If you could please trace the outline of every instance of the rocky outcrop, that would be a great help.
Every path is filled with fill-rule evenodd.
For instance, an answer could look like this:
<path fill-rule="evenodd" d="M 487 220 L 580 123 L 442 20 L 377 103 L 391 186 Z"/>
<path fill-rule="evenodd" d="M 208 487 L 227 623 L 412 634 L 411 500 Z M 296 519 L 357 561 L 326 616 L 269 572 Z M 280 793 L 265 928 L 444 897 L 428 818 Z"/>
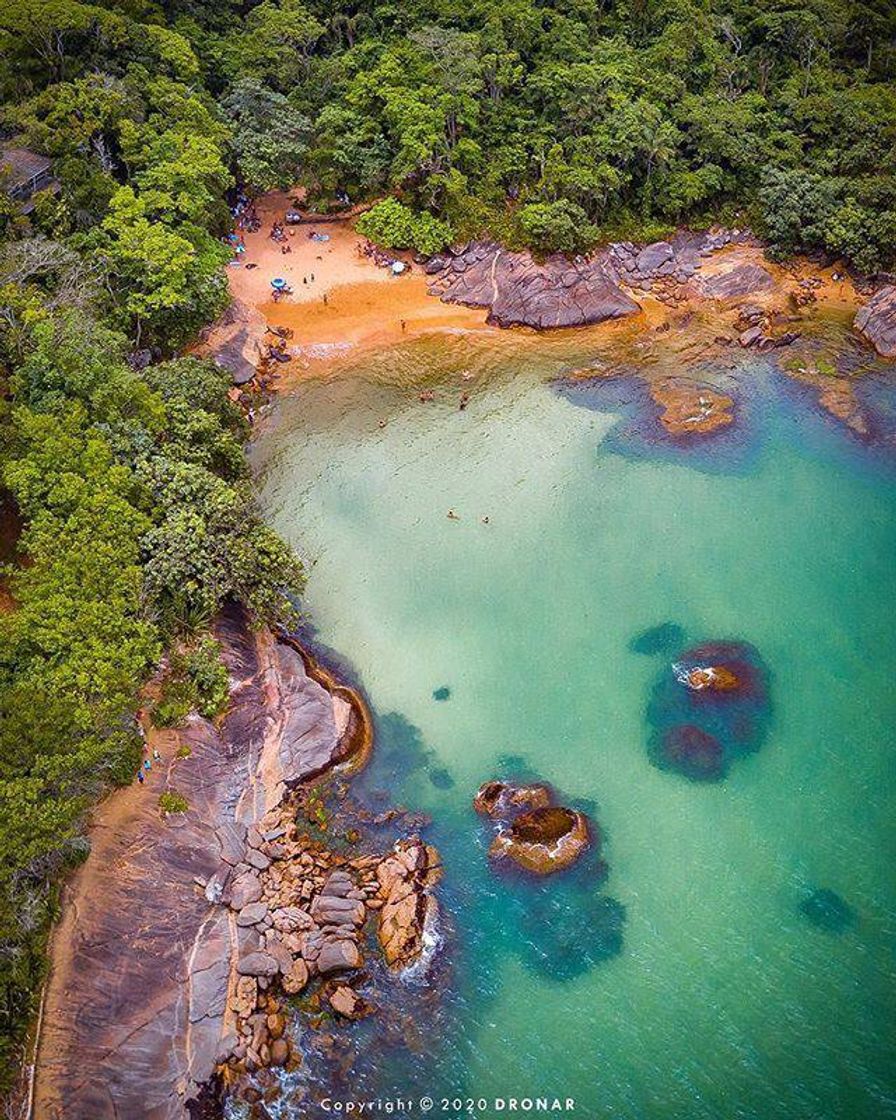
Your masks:
<path fill-rule="evenodd" d="M 896 358 L 896 284 L 880 289 L 865 306 L 860 309 L 856 315 L 854 323 L 856 329 L 883 357 Z"/>
<path fill-rule="evenodd" d="M 289 966 L 277 915 L 267 883 L 278 849 L 270 833 L 259 832 L 258 822 L 281 808 L 291 786 L 346 758 L 359 739 L 354 725 L 369 721 L 359 697 L 350 705 L 354 718 L 311 676 L 297 652 L 265 631 L 251 632 L 242 614 L 232 610 L 216 626 L 232 681 L 232 704 L 220 727 L 194 716 L 178 738 L 190 757 L 177 758 L 176 741 L 166 745 L 163 775 L 157 762 L 145 784 L 119 792 L 97 811 L 91 856 L 67 888 L 39 1049 L 34 1113 L 36 1120 L 111 1120 L 122 1117 L 182 1120 L 185 1103 L 238 1041 L 236 1023 L 240 1008 L 256 1011 L 268 985 Z M 160 815 L 156 795 L 171 783 L 187 800 L 189 811 L 165 818 Z M 290 984 L 301 978 L 291 970 Z"/>
<path fill-rule="evenodd" d="M 613 243 L 586 258 L 556 254 L 539 263 L 528 253 L 508 252 L 492 242 L 471 242 L 453 255 L 434 256 L 425 267 L 433 279 L 429 290 L 444 300 L 489 309 L 488 322 L 504 327 L 524 325 L 539 329 L 594 324 L 636 313 L 640 308 L 634 297 L 648 295 L 675 306 L 693 296 L 722 300 L 770 289 L 774 283 L 772 275 L 753 259 L 759 252 L 750 234 L 743 231 L 715 230 L 705 234 L 682 231 L 671 240 L 640 247 L 630 242 Z M 731 253 L 715 258 L 716 253 L 731 246 Z"/>
<path fill-rule="evenodd" d="M 435 927 L 438 910 L 433 888 L 441 877 L 441 866 L 437 851 L 415 837 L 397 843 L 392 853 L 377 866 L 380 905 L 378 936 L 387 963 L 392 969 L 403 970 L 415 964 L 424 952 L 426 934 Z"/>
<path fill-rule="evenodd" d="M 587 819 L 581 812 L 556 804 L 554 791 L 544 783 L 524 784 L 495 780 L 484 783 L 478 790 L 473 803 L 477 812 L 495 821 L 498 827 L 489 849 L 489 857 L 496 861 L 507 859 L 531 873 L 542 875 L 558 871 L 570 866 L 592 845 L 592 838 Z M 599 846 L 599 838 L 595 829 L 594 844 Z"/>
<path fill-rule="evenodd" d="M 582 813 L 565 807 L 550 806 L 525 811 L 518 816 L 509 827 L 500 831 L 490 846 L 489 855 L 496 860 L 508 858 L 527 871 L 541 875 L 549 874 L 570 867 L 589 846 L 589 832 L 587 819 Z"/>
<path fill-rule="evenodd" d="M 773 289 L 775 281 L 769 271 L 756 263 L 734 263 L 729 267 L 719 269 L 710 275 L 698 276 L 694 284 L 698 291 L 707 298 L 719 300 L 726 300 Z"/>
<path fill-rule="evenodd" d="M 501 327 L 530 326 L 539 329 L 594 324 L 636 313 L 640 306 L 621 289 L 603 257 L 571 260 L 557 253 L 540 264 L 527 253 L 510 252 L 491 242 L 475 242 L 453 258 L 435 258 L 427 270 L 438 273 L 429 290 L 446 301 L 489 309 L 488 321 Z"/>
<path fill-rule="evenodd" d="M 547 807 L 553 803 L 553 793 L 549 786 L 539 783 L 524 785 L 498 781 L 491 781 L 483 784 L 478 791 L 474 799 L 473 806 L 476 812 L 493 818 L 506 819 L 525 809 Z"/>
<path fill-rule="evenodd" d="M 696 434 L 707 434 L 728 426 L 733 422 L 734 399 L 714 389 L 685 378 L 671 377 L 650 384 L 650 396 L 661 407 L 660 422 L 666 431 L 673 435 L 690 436 Z"/>
<path fill-rule="evenodd" d="M 235 386 L 243 386 L 255 378 L 266 352 L 266 320 L 259 310 L 235 299 L 218 320 L 203 332 L 196 351 L 198 355 L 211 358 L 218 366 L 229 373 Z"/>

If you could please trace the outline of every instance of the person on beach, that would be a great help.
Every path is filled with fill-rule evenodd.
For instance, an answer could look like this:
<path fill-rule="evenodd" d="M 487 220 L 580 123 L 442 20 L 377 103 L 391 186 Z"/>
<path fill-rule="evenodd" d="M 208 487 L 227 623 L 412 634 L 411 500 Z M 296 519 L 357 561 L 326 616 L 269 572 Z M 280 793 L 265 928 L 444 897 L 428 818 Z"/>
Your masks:
<path fill-rule="evenodd" d="M 153 753 L 153 761 L 160 761 L 161 757 L 160 753 L 157 748 L 154 748 Z"/>
<path fill-rule="evenodd" d="M 404 332 L 406 331 L 406 322 L 403 318 L 400 322 L 401 327 L 401 331 Z"/>
<path fill-rule="evenodd" d="M 326 292 L 324 292 L 322 297 L 323 305 L 327 305 L 328 301 L 328 297 Z"/>
<path fill-rule="evenodd" d="M 144 784 L 145 778 L 144 780 L 144 775 L 142 769 L 138 771 L 137 777 L 140 784 Z"/>
<path fill-rule="evenodd" d="M 465 410 L 469 402 L 470 398 L 469 394 L 465 393 L 460 397 L 459 408 L 461 411 Z"/>
<path fill-rule="evenodd" d="M 147 758 L 144 761 L 143 765 L 145 770 L 148 771 L 151 769 L 151 760 Z"/>

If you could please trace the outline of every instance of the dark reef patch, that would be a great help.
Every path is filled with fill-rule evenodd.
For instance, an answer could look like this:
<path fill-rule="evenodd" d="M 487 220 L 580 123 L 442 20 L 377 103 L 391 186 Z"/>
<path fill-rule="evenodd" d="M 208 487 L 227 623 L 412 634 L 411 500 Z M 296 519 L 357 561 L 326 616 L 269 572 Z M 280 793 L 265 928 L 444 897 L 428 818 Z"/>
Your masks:
<path fill-rule="evenodd" d="M 644 630 L 632 639 L 629 645 L 630 652 L 648 656 L 670 653 L 681 648 L 684 638 L 684 629 L 674 622 L 669 621 Z"/>
<path fill-rule="evenodd" d="M 651 729 L 648 742 L 648 752 L 651 762 L 659 768 L 671 770 L 693 781 L 719 781 L 726 776 L 732 762 L 759 749 L 766 737 L 770 720 L 769 674 L 757 650 L 746 642 L 714 641 L 691 646 L 664 667 L 655 685 L 647 707 L 647 718 Z"/>
<path fill-rule="evenodd" d="M 818 928 L 830 933 L 842 934 L 855 925 L 857 918 L 855 911 L 839 894 L 829 888 L 817 888 L 799 903 L 799 912 Z"/>
<path fill-rule="evenodd" d="M 549 980 L 560 983 L 570 981 L 621 953 L 626 912 L 624 906 L 614 898 L 600 894 L 578 895 L 569 891 L 546 892 L 523 913 L 520 927 L 526 938 L 520 956 L 525 967 Z"/>
<path fill-rule="evenodd" d="M 444 790 L 453 788 L 455 784 L 454 780 L 449 771 L 443 767 L 431 768 L 428 772 L 429 780 L 435 788 Z"/>
<path fill-rule="evenodd" d="M 447 686 L 441 686 L 432 691 L 432 698 L 437 701 L 442 702 L 449 699 L 451 695 L 451 689 Z"/>

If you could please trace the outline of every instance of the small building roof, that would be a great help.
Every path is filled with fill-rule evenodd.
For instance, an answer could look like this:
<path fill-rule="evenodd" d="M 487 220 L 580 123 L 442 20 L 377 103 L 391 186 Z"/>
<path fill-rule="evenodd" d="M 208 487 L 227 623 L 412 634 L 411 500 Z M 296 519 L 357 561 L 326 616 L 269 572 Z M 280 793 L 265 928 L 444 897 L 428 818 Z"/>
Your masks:
<path fill-rule="evenodd" d="M 8 175 L 7 188 L 14 188 L 29 182 L 33 178 L 49 170 L 52 165 L 52 160 L 48 157 L 24 148 L 7 145 L 1 145 L 0 150 L 0 168 Z"/>

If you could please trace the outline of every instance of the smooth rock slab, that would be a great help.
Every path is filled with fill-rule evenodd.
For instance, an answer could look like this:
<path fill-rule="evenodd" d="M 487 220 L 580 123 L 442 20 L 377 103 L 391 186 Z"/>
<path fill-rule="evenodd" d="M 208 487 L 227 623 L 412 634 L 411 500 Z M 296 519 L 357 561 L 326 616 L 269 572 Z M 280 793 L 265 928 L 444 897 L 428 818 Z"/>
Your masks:
<path fill-rule="evenodd" d="M 854 323 L 856 329 L 883 357 L 896 357 L 896 286 L 888 286 L 878 291 L 866 305 L 857 312 Z"/>

